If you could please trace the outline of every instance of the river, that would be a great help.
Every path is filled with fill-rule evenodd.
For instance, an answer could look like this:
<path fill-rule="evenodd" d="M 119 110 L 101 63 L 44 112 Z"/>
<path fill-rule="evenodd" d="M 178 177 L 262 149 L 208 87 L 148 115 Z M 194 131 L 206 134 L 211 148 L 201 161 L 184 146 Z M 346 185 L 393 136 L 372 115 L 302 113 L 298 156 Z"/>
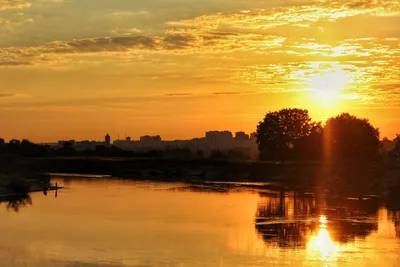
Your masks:
<path fill-rule="evenodd" d="M 207 188 L 194 188 L 184 184 L 129 181 L 97 178 L 93 179 L 75 179 L 68 180 L 54 180 L 65 188 L 56 192 L 32 193 L 29 198 L 19 202 L 4 203 L 0 204 L 0 267 L 23 266 L 110 267 L 123 266 L 146 267 L 185 267 L 306 266 L 400 266 L 400 213 L 386 209 L 384 205 L 372 199 L 332 199 L 311 194 L 296 194 L 292 192 L 281 192 L 249 190 L 239 187 L 233 190 L 216 192 Z"/>

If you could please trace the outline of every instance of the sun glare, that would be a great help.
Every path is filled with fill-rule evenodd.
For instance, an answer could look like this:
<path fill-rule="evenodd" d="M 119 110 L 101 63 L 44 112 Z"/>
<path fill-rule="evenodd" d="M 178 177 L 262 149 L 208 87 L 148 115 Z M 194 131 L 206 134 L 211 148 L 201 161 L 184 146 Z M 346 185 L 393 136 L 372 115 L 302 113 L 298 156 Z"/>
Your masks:
<path fill-rule="evenodd" d="M 338 255 L 339 249 L 339 245 L 331 239 L 327 225 L 328 221 L 326 216 L 320 216 L 319 220 L 320 226 L 318 232 L 310 238 L 307 246 L 308 252 L 310 256 L 318 256 L 322 261 L 327 262 L 334 261 Z"/>
<path fill-rule="evenodd" d="M 321 226 L 325 226 L 322 228 L 325 228 L 327 223 L 327 219 L 326 216 L 320 216 L 319 222 L 321 223 Z"/>
<path fill-rule="evenodd" d="M 306 72 L 300 73 L 295 77 L 302 77 L 304 84 L 304 88 L 307 93 L 303 95 L 303 104 L 313 115 L 318 120 L 323 121 L 345 109 L 347 105 L 353 98 L 349 98 L 350 92 L 355 85 L 354 78 L 347 68 L 339 62 L 315 62 L 308 66 L 313 70 L 309 73 Z"/>
<path fill-rule="evenodd" d="M 342 95 L 347 83 L 346 74 L 343 70 L 335 70 L 334 72 L 330 73 L 319 74 L 312 77 L 310 86 L 316 97 L 318 101 L 322 101 L 326 104 L 327 103 L 332 103 L 337 102 Z"/>

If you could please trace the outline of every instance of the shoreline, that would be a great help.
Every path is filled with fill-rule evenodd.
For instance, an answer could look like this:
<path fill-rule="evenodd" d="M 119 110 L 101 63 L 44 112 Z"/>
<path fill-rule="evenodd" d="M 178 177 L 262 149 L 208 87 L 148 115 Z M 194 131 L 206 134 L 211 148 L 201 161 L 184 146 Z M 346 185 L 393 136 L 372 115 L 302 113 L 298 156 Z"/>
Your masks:
<path fill-rule="evenodd" d="M 31 193 L 35 193 L 44 192 L 43 190 L 32 190 L 26 193 L 15 193 L 1 194 L 0 192 L 0 203 L 6 201 L 8 201 L 14 198 L 23 198 L 30 195 Z M 64 189 L 64 187 L 58 187 L 57 189 L 53 188 L 46 190 L 46 192 L 52 191 L 56 191 L 60 189 Z"/>
<path fill-rule="evenodd" d="M 128 158 L 74 157 L 56 157 L 52 158 L 23 158 L 18 168 L 26 172 L 9 176 L 9 178 L 15 178 L 17 186 L 17 193 L 24 191 L 42 191 L 43 187 L 50 184 L 50 177 L 59 177 L 68 179 L 81 178 L 93 179 L 102 178 L 117 178 L 142 181 L 175 182 L 182 182 L 192 184 L 203 184 L 209 182 L 240 183 L 277 183 L 284 187 L 297 189 L 310 188 L 314 190 L 327 190 L 333 194 L 350 194 L 356 195 L 371 194 L 388 194 L 389 190 L 400 185 L 400 165 L 381 162 L 343 161 L 338 162 L 308 161 L 274 162 L 270 161 L 243 161 L 196 159 L 159 158 Z M 7 179 L 3 179 L 3 188 L 6 183 Z M 18 183 L 23 185 L 18 188 Z M 0 193 L 2 187 L 0 183 Z"/>

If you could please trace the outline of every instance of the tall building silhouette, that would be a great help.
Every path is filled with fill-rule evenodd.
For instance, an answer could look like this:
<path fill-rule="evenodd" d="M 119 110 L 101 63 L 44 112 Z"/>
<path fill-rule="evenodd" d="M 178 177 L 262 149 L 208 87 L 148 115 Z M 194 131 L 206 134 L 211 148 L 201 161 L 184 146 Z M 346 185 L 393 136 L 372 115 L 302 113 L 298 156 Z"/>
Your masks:
<path fill-rule="evenodd" d="M 111 138 L 109 134 L 108 133 L 105 137 L 105 145 L 107 146 L 111 146 Z"/>
<path fill-rule="evenodd" d="M 250 140 L 250 136 L 244 132 L 236 132 L 235 137 L 236 140 Z"/>

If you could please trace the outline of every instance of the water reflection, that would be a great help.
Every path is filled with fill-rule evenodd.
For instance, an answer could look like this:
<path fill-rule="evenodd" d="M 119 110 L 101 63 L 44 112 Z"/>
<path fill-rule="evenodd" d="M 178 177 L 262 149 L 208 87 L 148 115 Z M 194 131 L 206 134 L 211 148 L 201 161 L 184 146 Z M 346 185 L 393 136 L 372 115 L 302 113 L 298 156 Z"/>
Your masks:
<path fill-rule="evenodd" d="M 21 208 L 32 206 L 33 204 L 31 196 L 28 194 L 14 194 L 16 195 L 12 195 L 0 197 L 0 206 L 2 203 L 6 203 L 6 208 L 8 211 L 12 211 L 16 213 L 19 213 Z M 58 194 L 58 190 L 54 190 L 53 189 L 55 198 L 57 198 Z M 46 190 L 42 192 L 46 197 L 48 191 Z"/>
<path fill-rule="evenodd" d="M 396 235 L 397 238 L 400 238 L 400 212 L 398 211 L 390 211 L 388 214 L 388 215 L 394 223 L 395 227 Z"/>
<path fill-rule="evenodd" d="M 0 201 L 0 205 L 2 202 L 6 202 L 7 203 L 6 206 L 7 210 L 9 210 L 13 211 L 17 213 L 19 212 L 21 208 L 32 205 L 32 200 L 29 194 L 25 194 L 27 195 L 18 195 L 10 196 L 1 200 Z"/>
<path fill-rule="evenodd" d="M 55 200 L 52 192 L 45 196 L 40 192 L 31 194 L 36 208 L 28 208 L 17 215 L 0 208 L 0 231 L 2 235 L 0 242 L 0 266 L 29 266 L 40 267 L 55 266 L 59 267 L 72 266 L 179 266 L 208 267 L 315 266 L 400 266 L 399 212 L 382 208 L 376 199 L 355 200 L 301 193 L 268 191 L 264 189 L 262 194 L 240 187 L 229 186 L 231 190 L 222 194 L 220 190 L 211 190 L 209 185 L 190 186 L 179 183 L 140 182 L 110 179 L 106 180 L 73 180 L 66 189 L 58 192 L 63 195 Z"/>
<path fill-rule="evenodd" d="M 306 249 L 308 259 L 317 259 L 323 263 L 330 263 L 335 262 L 347 253 L 355 252 L 360 253 L 364 252 L 358 246 L 362 243 L 364 247 L 378 248 L 375 237 L 400 238 L 400 211 L 389 211 L 385 208 L 380 206 L 380 200 L 371 198 L 357 199 L 342 198 L 338 197 L 334 198 L 325 195 L 301 194 L 290 192 L 280 192 L 276 194 L 262 194 L 256 213 L 255 227 L 258 233 L 264 241 L 267 247 L 273 247 L 289 249 Z"/>
<path fill-rule="evenodd" d="M 336 259 L 340 249 L 339 243 L 332 240 L 331 236 L 328 229 L 328 221 L 326 216 L 321 215 L 319 221 L 319 227 L 317 233 L 311 235 L 307 242 L 307 254 L 313 258 L 317 258 L 324 262 L 328 261 L 328 262 L 332 261 Z"/>
<path fill-rule="evenodd" d="M 325 196 L 316 196 L 312 194 L 301 194 L 280 192 L 278 196 L 274 195 L 264 196 L 259 204 L 256 216 L 256 228 L 267 244 L 270 243 L 283 247 L 305 247 L 310 235 L 319 231 L 319 226 L 323 230 L 329 228 L 332 236 L 336 241 L 343 243 L 352 241 L 356 238 L 364 238 L 369 235 L 372 231 L 376 231 L 378 226 L 376 215 L 379 208 L 379 202 L 373 199 L 359 200 L 340 198 L 332 198 Z"/>

